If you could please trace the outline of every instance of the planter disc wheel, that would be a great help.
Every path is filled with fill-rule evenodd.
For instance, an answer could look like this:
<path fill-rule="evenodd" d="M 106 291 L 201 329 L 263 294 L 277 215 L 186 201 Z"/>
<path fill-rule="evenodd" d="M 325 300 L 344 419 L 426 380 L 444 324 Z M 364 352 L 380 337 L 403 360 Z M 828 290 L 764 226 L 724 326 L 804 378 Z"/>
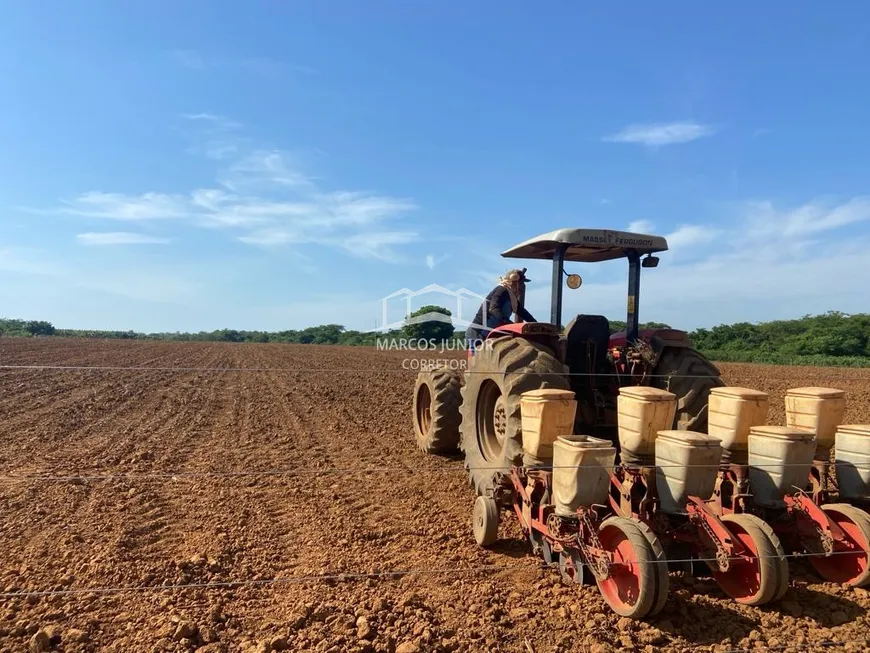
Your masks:
<path fill-rule="evenodd" d="M 783 547 L 779 538 L 775 533 L 770 525 L 761 520 L 757 520 L 757 524 L 773 544 L 776 552 L 776 556 L 774 560 L 777 565 L 777 576 L 779 583 L 771 601 L 778 601 L 783 598 L 789 586 L 789 571 L 787 558 Z"/>
<path fill-rule="evenodd" d="M 485 547 L 495 543 L 498 537 L 499 515 L 497 504 L 492 498 L 485 496 L 478 496 L 475 501 L 473 512 L 473 531 L 475 539 L 478 545 Z"/>
<path fill-rule="evenodd" d="M 461 401 L 461 376 L 457 370 L 445 369 L 419 372 L 416 380 L 413 398 L 413 417 L 415 438 L 418 448 L 427 453 L 449 453 L 456 450 L 459 442 L 459 432 L 460 418 L 459 405 Z"/>
<path fill-rule="evenodd" d="M 637 520 L 635 523 L 647 539 L 656 561 L 654 565 L 657 577 L 656 590 L 656 595 L 649 613 L 647 616 L 652 616 L 660 612 L 665 605 L 669 590 L 669 571 L 668 564 L 663 545 L 658 538 L 647 524 Z"/>
<path fill-rule="evenodd" d="M 613 611 L 621 616 L 640 619 L 650 614 L 659 596 L 659 578 L 656 568 L 656 557 L 647 538 L 634 520 L 622 517 L 610 517 L 602 523 L 599 532 L 599 537 L 603 549 L 611 555 L 610 576 L 598 582 L 599 589 L 603 597 Z"/>
<path fill-rule="evenodd" d="M 809 560 L 816 572 L 827 581 L 848 584 L 854 586 L 863 586 L 870 583 L 870 563 L 867 552 L 870 548 L 870 516 L 865 512 L 849 504 L 829 504 L 821 507 L 826 514 L 845 534 L 846 542 L 834 541 L 833 556 L 811 556 Z"/>
<path fill-rule="evenodd" d="M 731 514 L 722 516 L 721 520 L 734 538 L 742 544 L 745 550 L 742 554 L 732 556 L 729 568 L 726 572 L 714 572 L 713 577 L 726 594 L 740 604 L 749 605 L 762 605 L 774 600 L 788 583 L 787 565 L 780 546 L 769 538 L 767 533 L 770 529 L 756 516 L 749 514 Z"/>
<path fill-rule="evenodd" d="M 586 584 L 586 580 L 592 574 L 586 574 L 582 560 L 579 554 L 573 548 L 566 551 L 564 550 L 559 553 L 558 561 L 560 576 L 563 582 L 570 584 Z"/>

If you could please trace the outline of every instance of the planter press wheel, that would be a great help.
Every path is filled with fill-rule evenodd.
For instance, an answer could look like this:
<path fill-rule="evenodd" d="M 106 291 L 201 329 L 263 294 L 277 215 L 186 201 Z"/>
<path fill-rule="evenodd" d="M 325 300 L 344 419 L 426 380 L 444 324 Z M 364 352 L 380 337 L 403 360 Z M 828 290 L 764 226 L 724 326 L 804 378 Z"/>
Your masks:
<path fill-rule="evenodd" d="M 567 584 L 589 584 L 589 579 L 595 577 L 590 573 L 585 571 L 584 564 L 580 555 L 573 549 L 564 550 L 559 553 L 558 562 L 560 576 L 563 582 Z"/>
<path fill-rule="evenodd" d="M 485 496 L 478 496 L 475 500 L 472 519 L 474 536 L 477 544 L 483 547 L 489 546 L 496 542 L 498 538 L 499 512 L 497 504 L 491 497 Z"/>
<path fill-rule="evenodd" d="M 610 517 L 603 522 L 599 530 L 599 538 L 603 549 L 611 555 L 610 576 L 597 582 L 601 594 L 613 611 L 621 616 L 637 619 L 641 619 L 649 615 L 655 607 L 660 594 L 656 555 L 644 533 L 634 520 L 622 517 Z"/>
<path fill-rule="evenodd" d="M 643 533 L 648 541 L 657 563 L 653 565 L 656 571 L 657 579 L 657 589 L 656 596 L 651 609 L 647 616 L 652 616 L 660 612 L 663 608 L 666 602 L 669 590 L 669 570 L 664 548 L 658 538 L 647 524 L 641 521 L 636 521 L 635 523 Z"/>
<path fill-rule="evenodd" d="M 770 528 L 759 518 L 750 514 L 728 514 L 720 518 L 734 538 L 744 546 L 746 551 L 743 555 L 731 557 L 729 569 L 725 572 L 717 572 L 712 575 L 725 593 L 738 603 L 753 606 L 762 605 L 781 597 L 788 582 L 788 569 L 781 545 L 769 536 Z"/>
<path fill-rule="evenodd" d="M 870 549 L 870 516 L 864 511 L 849 504 L 829 504 L 820 507 L 826 514 L 846 535 L 846 542 L 834 541 L 833 556 L 811 556 L 809 560 L 815 571 L 824 579 L 831 582 L 844 583 L 854 586 L 864 586 L 870 584 L 870 561 L 868 557 Z"/>

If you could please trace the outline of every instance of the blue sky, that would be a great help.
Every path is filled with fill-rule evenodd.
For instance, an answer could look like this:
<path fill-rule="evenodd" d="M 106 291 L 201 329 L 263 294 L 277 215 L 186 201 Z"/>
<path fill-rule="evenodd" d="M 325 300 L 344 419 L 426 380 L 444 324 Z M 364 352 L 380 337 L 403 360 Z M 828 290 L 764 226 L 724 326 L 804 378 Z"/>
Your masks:
<path fill-rule="evenodd" d="M 279 329 L 333 322 L 367 330 L 381 321 L 380 297 L 434 283 L 484 294 L 508 266 L 498 253 L 528 237 L 560 227 L 629 228 L 668 236 L 672 248 L 642 281 L 641 316 L 687 328 L 795 316 L 829 310 L 870 311 L 863 275 L 870 238 L 870 131 L 866 127 L 870 92 L 870 4 L 772 2 L 723 5 L 626 3 L 615 12 L 602 4 L 402 1 L 174 2 L 126 3 L 83 1 L 3 4 L 0 44 L 0 315 L 52 320 L 57 326 L 151 330 L 195 330 L 225 327 Z M 575 267 L 584 278 L 582 289 L 567 293 L 566 310 L 623 317 L 625 301 L 624 263 Z M 529 308 L 542 320 L 548 315 L 548 268 L 530 263 Z"/>

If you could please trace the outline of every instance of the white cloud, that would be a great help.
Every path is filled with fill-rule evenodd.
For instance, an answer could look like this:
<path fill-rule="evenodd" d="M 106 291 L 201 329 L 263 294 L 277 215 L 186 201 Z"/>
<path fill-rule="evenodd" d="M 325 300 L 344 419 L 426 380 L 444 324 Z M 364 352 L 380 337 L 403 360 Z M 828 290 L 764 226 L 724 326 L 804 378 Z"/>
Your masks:
<path fill-rule="evenodd" d="M 240 129 L 242 127 L 241 123 L 230 119 L 224 116 L 206 112 L 201 112 L 194 114 L 182 114 L 185 119 L 207 124 L 210 129 L 221 131 L 232 131 Z"/>
<path fill-rule="evenodd" d="M 75 199 L 63 202 L 64 206 L 58 208 L 56 212 L 92 218 L 126 221 L 147 221 L 165 219 L 176 219 L 185 217 L 188 213 L 186 201 L 182 196 L 151 192 L 138 195 L 130 195 L 97 191 L 90 191 L 80 195 Z"/>
<path fill-rule="evenodd" d="M 710 226 L 694 225 L 681 225 L 673 232 L 666 235 L 669 248 L 673 250 L 706 244 L 712 242 L 720 232 L 718 229 Z"/>
<path fill-rule="evenodd" d="M 870 219 L 870 198 L 857 197 L 837 203 L 814 201 L 795 207 L 777 207 L 766 201 L 734 206 L 729 220 L 713 225 L 685 224 L 666 234 L 671 251 L 662 253 L 659 267 L 642 273 L 640 310 L 641 320 L 660 320 L 685 329 L 733 322 L 793 318 L 827 311 L 870 312 L 870 294 L 865 291 L 863 278 L 853 271 L 862 269 L 870 243 L 870 234 L 864 229 L 860 236 L 847 227 Z M 578 312 L 603 314 L 614 319 L 625 319 L 625 261 L 573 268 L 585 277 L 584 285 L 576 292 L 565 291 L 564 322 Z M 548 281 L 531 284 L 528 294 L 529 308 L 536 317 L 545 320 L 550 306 Z"/>
<path fill-rule="evenodd" d="M 238 241 L 254 246 L 271 248 L 315 244 L 337 247 L 357 256 L 389 261 L 402 260 L 397 248 L 417 240 L 418 234 L 412 230 L 396 228 L 394 223 L 416 208 L 413 200 L 373 192 L 325 189 L 302 169 L 295 157 L 280 150 L 253 149 L 241 152 L 246 141 L 234 137 L 221 151 L 221 156 L 233 154 L 233 158 L 216 171 L 217 186 L 194 189 L 184 194 L 152 191 L 136 195 L 102 191 L 90 191 L 63 201 L 60 206 L 46 212 L 95 219 L 143 223 L 160 220 L 175 220 L 202 228 L 233 230 Z M 78 240 L 83 244 L 143 244 L 146 237 L 123 232 L 82 234 Z M 239 124 L 211 112 L 186 115 L 190 121 L 207 125 L 207 135 L 216 131 L 227 133 L 240 129 Z M 219 158 L 210 145 L 202 150 L 209 158 Z M 152 238 L 146 242 L 163 242 Z"/>
<path fill-rule="evenodd" d="M 427 266 L 430 270 L 435 268 L 436 263 L 435 262 L 435 258 L 432 254 L 428 254 L 425 259 L 426 263 Z"/>
<path fill-rule="evenodd" d="M 627 231 L 636 233 L 647 234 L 654 234 L 654 225 L 651 221 L 645 220 L 637 220 L 632 222 L 627 226 Z"/>
<path fill-rule="evenodd" d="M 706 136 L 710 136 L 716 131 L 712 126 L 693 122 L 674 122 L 668 123 L 633 124 L 626 127 L 618 133 L 604 138 L 604 141 L 624 143 L 642 144 L 650 146 L 658 146 L 690 142 Z"/>
<path fill-rule="evenodd" d="M 340 243 L 343 248 L 355 256 L 363 258 L 374 258 L 389 262 L 398 262 L 404 259 L 394 249 L 394 245 L 401 245 L 415 242 L 418 238 L 418 234 L 411 232 L 374 232 L 370 233 L 362 233 L 343 239 Z"/>
<path fill-rule="evenodd" d="M 234 163 L 220 176 L 220 183 L 227 188 L 234 191 L 261 189 L 276 186 L 291 188 L 314 188 L 314 180 L 302 173 L 298 165 L 294 165 L 289 159 L 287 154 L 277 150 L 257 150 L 246 155 Z"/>
<path fill-rule="evenodd" d="M 170 242 L 170 239 L 129 232 L 90 232 L 76 235 L 76 241 L 83 245 L 94 246 L 131 245 L 154 244 L 166 244 Z"/>
<path fill-rule="evenodd" d="M 178 49 L 170 52 L 170 55 L 178 61 L 183 66 L 192 70 L 204 70 L 206 67 L 204 60 L 198 53 L 192 50 L 182 49 Z"/>
<path fill-rule="evenodd" d="M 750 225 L 753 235 L 760 236 L 776 234 L 790 238 L 797 238 L 818 234 L 847 225 L 870 220 L 870 197 L 856 197 L 843 204 L 835 206 L 821 201 L 812 202 L 796 208 L 782 211 L 776 209 L 771 202 L 754 202 L 749 205 Z"/>

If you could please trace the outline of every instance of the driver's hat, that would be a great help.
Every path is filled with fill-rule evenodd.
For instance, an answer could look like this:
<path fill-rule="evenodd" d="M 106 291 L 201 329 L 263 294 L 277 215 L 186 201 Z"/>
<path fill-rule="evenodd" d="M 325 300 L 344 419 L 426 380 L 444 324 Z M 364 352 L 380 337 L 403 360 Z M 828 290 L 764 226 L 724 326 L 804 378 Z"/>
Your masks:
<path fill-rule="evenodd" d="M 525 275 L 527 268 L 523 268 L 521 269 L 514 269 L 510 270 L 505 274 L 504 278 L 506 282 L 513 283 L 524 283 L 531 282 L 531 279 L 527 278 Z"/>

